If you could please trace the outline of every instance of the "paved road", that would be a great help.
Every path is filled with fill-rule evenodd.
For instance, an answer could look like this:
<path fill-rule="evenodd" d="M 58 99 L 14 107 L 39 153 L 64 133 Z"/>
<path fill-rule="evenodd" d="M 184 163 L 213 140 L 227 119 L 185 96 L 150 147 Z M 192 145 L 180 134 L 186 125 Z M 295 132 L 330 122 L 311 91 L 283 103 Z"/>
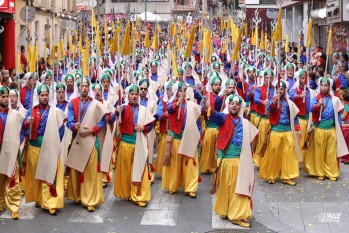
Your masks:
<path fill-rule="evenodd" d="M 337 182 L 323 181 L 308 177 L 302 172 L 297 186 L 293 187 L 286 186 L 278 182 L 273 185 L 268 184 L 262 180 L 256 180 L 253 198 L 253 213 L 252 226 L 250 230 L 243 229 L 230 223 L 226 220 L 222 220 L 212 212 L 213 197 L 208 193 L 210 186 L 210 175 L 201 175 L 203 181 L 199 184 L 198 199 L 192 199 L 186 196 L 182 192 L 172 195 L 162 191 L 160 177 L 156 177 L 155 182 L 152 186 L 152 198 L 147 207 L 143 208 L 137 206 L 132 203 L 114 197 L 111 184 L 105 188 L 105 203 L 97 208 L 94 213 L 90 213 L 85 209 L 70 201 L 66 201 L 64 209 L 59 211 L 57 216 L 51 216 L 45 211 L 34 207 L 33 203 L 23 204 L 20 214 L 22 218 L 18 221 L 13 221 L 7 212 L 0 213 L 0 233 L 7 232 L 24 232 L 28 233 L 55 232 L 99 232 L 103 233 L 138 232 L 144 233 L 149 232 L 189 232 L 281 232 L 285 233 L 292 232 L 331 232 L 335 233 L 348 232 L 349 226 L 349 166 L 342 166 L 341 177 Z M 335 220 L 328 213 L 340 214 L 337 222 L 325 222 Z M 326 219 L 324 224 L 321 219 Z"/>

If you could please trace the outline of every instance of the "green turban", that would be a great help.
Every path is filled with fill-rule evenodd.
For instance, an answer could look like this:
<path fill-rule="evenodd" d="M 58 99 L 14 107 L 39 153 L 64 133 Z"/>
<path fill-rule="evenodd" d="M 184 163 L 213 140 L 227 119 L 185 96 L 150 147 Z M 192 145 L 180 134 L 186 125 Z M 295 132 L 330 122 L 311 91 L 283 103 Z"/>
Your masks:
<path fill-rule="evenodd" d="M 64 90 L 65 91 L 66 90 L 66 86 L 64 84 L 60 83 L 56 84 L 56 91 L 60 90 Z"/>
<path fill-rule="evenodd" d="M 102 75 L 101 80 L 102 81 L 106 80 L 107 79 L 110 83 L 111 78 L 109 74 L 106 73 Z"/>
<path fill-rule="evenodd" d="M 69 79 L 70 79 L 74 81 L 74 76 L 71 74 L 67 74 L 64 79 L 65 81 L 65 82 Z"/>
<path fill-rule="evenodd" d="M 98 89 L 102 90 L 102 85 L 98 83 L 94 83 L 92 86 L 92 90 Z"/>
<path fill-rule="evenodd" d="M 133 84 L 129 86 L 129 93 L 136 91 L 138 94 L 139 92 L 139 87 L 136 85 Z"/>
<path fill-rule="evenodd" d="M 222 84 L 220 83 L 222 83 L 222 79 L 218 76 L 213 76 L 211 79 L 210 85 L 211 84 L 212 85 L 216 83 Z"/>
<path fill-rule="evenodd" d="M 4 86 L 0 86 L 0 95 L 9 94 L 10 91 L 8 87 Z"/>
<path fill-rule="evenodd" d="M 39 95 L 43 92 L 48 92 L 49 94 L 49 89 L 48 85 L 44 84 L 40 84 L 37 88 L 37 94 Z"/>
<path fill-rule="evenodd" d="M 229 103 L 234 102 L 232 101 L 237 102 L 239 102 L 240 105 L 243 101 L 243 100 L 240 96 L 236 95 L 230 95 L 229 99 Z"/>
<path fill-rule="evenodd" d="M 149 79 L 141 79 L 139 82 L 139 87 L 144 86 L 146 86 L 148 88 L 150 84 L 149 81 Z"/>

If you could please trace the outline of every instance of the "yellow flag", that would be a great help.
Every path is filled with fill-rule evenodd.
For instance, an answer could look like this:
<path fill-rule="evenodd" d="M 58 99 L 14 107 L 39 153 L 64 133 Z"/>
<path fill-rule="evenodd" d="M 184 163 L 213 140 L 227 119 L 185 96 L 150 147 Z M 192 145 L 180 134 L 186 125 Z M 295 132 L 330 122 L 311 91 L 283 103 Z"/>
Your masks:
<path fill-rule="evenodd" d="M 23 71 L 21 61 L 21 53 L 19 50 L 17 53 L 17 69 L 16 69 L 20 75 L 21 73 L 22 75 Z"/>
<path fill-rule="evenodd" d="M 286 36 L 285 47 L 285 53 L 288 53 L 289 51 L 288 40 L 289 42 L 289 36 L 287 33 L 286 35 L 285 38 Z"/>
<path fill-rule="evenodd" d="M 333 53 L 332 49 L 333 51 L 332 45 L 333 41 L 332 43 L 332 29 L 329 30 L 327 45 L 326 54 L 328 56 L 332 54 Z"/>
<path fill-rule="evenodd" d="M 176 54 L 174 51 L 172 54 L 172 65 L 173 75 L 176 77 L 178 77 L 177 67 L 176 60 Z"/>
<path fill-rule="evenodd" d="M 307 39 L 305 45 L 306 47 L 310 47 L 312 44 L 312 22 L 313 24 L 312 19 L 310 16 L 308 23 Z"/>
<path fill-rule="evenodd" d="M 130 29 L 130 22 L 128 22 L 126 28 L 125 27 L 125 32 L 123 40 L 123 45 L 121 49 L 121 55 L 126 56 L 126 55 L 130 55 L 131 53 L 131 46 Z"/>
<path fill-rule="evenodd" d="M 261 38 L 259 46 L 261 50 L 264 50 L 265 48 L 264 39 L 263 41 L 264 35 L 263 29 L 261 33 Z"/>
<path fill-rule="evenodd" d="M 96 30 L 96 35 L 95 42 L 96 40 L 97 53 L 98 57 L 101 57 L 101 48 L 102 44 L 101 41 L 100 30 L 99 25 L 97 25 Z"/>
<path fill-rule="evenodd" d="M 57 57 L 58 61 L 61 61 L 63 56 L 63 50 L 62 41 L 61 39 L 58 43 L 58 50 L 57 54 L 58 52 Z"/>
<path fill-rule="evenodd" d="M 55 57 L 56 51 L 56 46 L 52 44 L 51 46 L 51 50 L 50 54 L 49 63 L 51 65 L 53 65 L 54 55 Z"/>
<path fill-rule="evenodd" d="M 108 30 L 108 26 L 106 16 L 104 19 L 104 33 L 107 46 L 108 45 L 109 45 Z"/>
<path fill-rule="evenodd" d="M 227 42 L 228 41 L 224 40 L 223 39 L 221 52 L 224 54 L 227 52 Z"/>
<path fill-rule="evenodd" d="M 235 45 L 232 57 L 232 61 L 238 61 L 239 57 L 239 52 L 241 43 L 242 35 L 242 29 L 240 29 L 242 28 L 238 29 L 238 36 L 237 43 Z"/>
<path fill-rule="evenodd" d="M 281 7 L 278 11 L 278 17 L 276 27 L 274 33 L 273 40 L 276 42 L 280 42 L 282 39 L 282 21 L 281 23 L 282 17 L 282 10 Z"/>
<path fill-rule="evenodd" d="M 275 55 L 275 43 L 273 39 L 271 41 L 271 58 L 272 60 Z"/>
<path fill-rule="evenodd" d="M 170 27 L 170 35 L 172 38 L 175 34 L 174 35 L 175 31 L 175 25 L 171 20 Z"/>
<path fill-rule="evenodd" d="M 30 66 L 30 72 L 36 72 L 37 54 L 37 47 L 35 44 L 33 48 L 33 53 L 31 57 Z"/>
<path fill-rule="evenodd" d="M 150 42 L 149 33 L 147 30 L 146 33 L 144 43 L 144 47 L 147 48 L 151 47 L 150 46 Z"/>
<path fill-rule="evenodd" d="M 115 29 L 113 38 L 112 39 L 110 47 L 110 52 L 114 52 L 114 53 L 118 51 L 118 48 L 119 44 L 118 46 L 119 31 L 119 27 Z"/>
<path fill-rule="evenodd" d="M 254 30 L 252 39 L 251 44 L 253 45 L 257 45 L 258 37 L 258 27 L 255 27 L 255 30 Z"/>
<path fill-rule="evenodd" d="M 178 50 L 178 52 L 181 48 L 180 38 L 178 35 L 176 38 L 176 46 Z"/>
<path fill-rule="evenodd" d="M 159 34 L 155 33 L 153 39 L 151 47 L 153 50 L 157 52 L 159 47 L 159 40 L 158 35 Z"/>
<path fill-rule="evenodd" d="M 94 9 L 92 9 L 91 21 L 91 25 L 92 27 L 96 27 L 97 24 L 95 14 Z"/>
<path fill-rule="evenodd" d="M 191 32 L 188 42 L 188 43 L 185 50 L 184 57 L 185 58 L 190 58 L 192 54 L 192 51 L 195 38 L 195 27 L 196 26 L 192 25 Z"/>
<path fill-rule="evenodd" d="M 81 55 L 83 52 L 82 42 L 82 38 L 80 36 L 79 41 L 79 46 L 78 44 L 79 48 L 79 54 Z"/>
<path fill-rule="evenodd" d="M 30 43 L 27 43 L 27 58 L 28 64 L 30 64 L 31 58 L 31 50 L 32 48 Z"/>
<path fill-rule="evenodd" d="M 89 39 L 86 39 L 85 49 L 84 47 L 83 52 L 83 75 L 84 77 L 88 77 L 89 75 L 89 68 L 88 64 L 89 60 L 89 45 L 90 47 Z"/>
<path fill-rule="evenodd" d="M 203 54 L 203 46 L 204 48 L 203 44 L 203 40 L 200 40 L 199 44 L 199 48 L 198 49 L 200 54 Z"/>

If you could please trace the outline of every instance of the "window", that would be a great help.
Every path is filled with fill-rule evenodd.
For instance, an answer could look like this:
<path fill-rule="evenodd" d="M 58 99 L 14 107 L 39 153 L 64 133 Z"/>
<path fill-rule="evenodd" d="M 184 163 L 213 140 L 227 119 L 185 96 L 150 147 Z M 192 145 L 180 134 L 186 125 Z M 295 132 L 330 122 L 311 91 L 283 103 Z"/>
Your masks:
<path fill-rule="evenodd" d="M 146 2 L 144 1 L 151 2 L 169 2 L 169 0 L 142 0 L 142 2 Z"/>
<path fill-rule="evenodd" d="M 120 2 L 136 2 L 139 0 L 111 0 L 111 2 L 115 3 Z"/>

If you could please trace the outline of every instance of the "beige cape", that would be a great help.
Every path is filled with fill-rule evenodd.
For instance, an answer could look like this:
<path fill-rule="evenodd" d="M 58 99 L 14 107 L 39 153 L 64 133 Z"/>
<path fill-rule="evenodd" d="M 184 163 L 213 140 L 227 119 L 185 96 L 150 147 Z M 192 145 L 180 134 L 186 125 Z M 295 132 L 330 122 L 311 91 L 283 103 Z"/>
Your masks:
<path fill-rule="evenodd" d="M 113 134 L 115 127 L 111 127 L 109 123 L 107 121 L 106 127 L 102 128 L 98 135 L 99 138 L 101 142 L 101 171 L 105 173 L 109 172 L 109 168 L 113 151 L 114 144 L 113 139 Z M 108 102 L 107 101 L 103 101 L 103 105 L 106 109 L 107 113 L 111 113 L 115 112 L 115 108 Z"/>
<path fill-rule="evenodd" d="M 339 98 L 335 96 L 332 96 L 333 107 L 335 112 L 335 125 L 336 133 L 337 151 L 337 157 L 341 157 L 345 155 L 349 154 L 347 145 L 346 144 L 338 119 L 338 114 L 344 107 Z"/>
<path fill-rule="evenodd" d="M 243 125 L 243 141 L 242 148 L 240 156 L 240 162 L 238 171 L 237 182 L 235 190 L 235 193 L 251 197 L 253 189 L 254 183 L 254 167 L 253 163 L 251 147 L 250 145 L 258 133 L 258 129 L 250 122 L 248 120 L 241 118 Z"/>
<path fill-rule="evenodd" d="M 187 111 L 187 115 L 185 127 L 181 141 L 178 151 L 179 154 L 193 158 L 194 158 L 200 138 L 200 133 L 197 126 L 196 122 L 199 117 L 201 114 L 201 109 L 199 105 L 192 101 L 187 101 L 187 106 L 186 104 Z"/>
<path fill-rule="evenodd" d="M 134 156 L 133 163 L 132 179 L 132 183 L 139 183 L 141 182 L 145 167 L 147 162 L 148 154 L 148 145 L 147 136 L 142 132 L 137 132 L 136 135 L 136 140 Z M 138 117 L 137 124 L 144 126 L 154 121 L 155 119 L 150 111 L 145 107 L 140 105 L 139 108 L 139 112 Z"/>
<path fill-rule="evenodd" d="M 13 176 L 16 164 L 19 146 L 20 146 L 20 133 L 22 125 L 24 118 L 24 116 L 17 111 L 12 109 L 10 109 L 7 116 L 5 128 L 3 138 L 0 154 L 0 174 L 3 174 L 9 177 Z"/>
<path fill-rule="evenodd" d="M 46 127 L 43 137 L 42 145 L 41 146 L 35 175 L 35 179 L 44 181 L 50 184 L 53 184 L 56 176 L 58 159 L 60 155 L 61 149 L 60 137 L 59 132 L 60 127 L 62 126 L 66 117 L 65 113 L 54 106 L 50 106 Z"/>
<path fill-rule="evenodd" d="M 290 122 L 292 135 L 294 140 L 295 148 L 296 153 L 298 161 L 302 161 L 302 158 L 299 144 L 295 129 L 294 122 L 294 120 L 297 115 L 299 111 L 298 107 L 294 103 L 294 102 L 287 98 L 288 106 L 289 104 L 290 114 Z"/>
<path fill-rule="evenodd" d="M 89 159 L 93 149 L 95 145 L 96 137 L 95 135 L 90 135 L 86 138 L 79 137 L 79 144 L 75 144 L 75 139 L 72 143 L 71 149 L 68 155 L 65 165 L 78 171 L 83 172 Z M 85 127 L 89 128 L 94 127 L 97 123 L 101 121 L 103 117 L 106 113 L 106 111 L 102 104 L 98 101 L 93 98 L 89 106 L 82 122 L 81 123 L 81 128 Z"/>

